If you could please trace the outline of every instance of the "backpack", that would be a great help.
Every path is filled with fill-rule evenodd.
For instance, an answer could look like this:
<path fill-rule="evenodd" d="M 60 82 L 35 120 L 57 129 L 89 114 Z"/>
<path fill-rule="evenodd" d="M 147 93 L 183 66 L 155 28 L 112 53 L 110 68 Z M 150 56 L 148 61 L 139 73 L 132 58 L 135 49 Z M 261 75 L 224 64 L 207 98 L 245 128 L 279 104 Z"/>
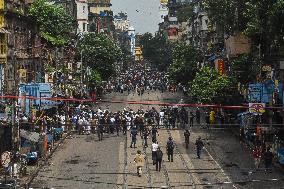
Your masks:
<path fill-rule="evenodd" d="M 167 149 L 169 150 L 173 150 L 174 148 L 174 144 L 172 140 L 171 140 L 167 142 Z"/>

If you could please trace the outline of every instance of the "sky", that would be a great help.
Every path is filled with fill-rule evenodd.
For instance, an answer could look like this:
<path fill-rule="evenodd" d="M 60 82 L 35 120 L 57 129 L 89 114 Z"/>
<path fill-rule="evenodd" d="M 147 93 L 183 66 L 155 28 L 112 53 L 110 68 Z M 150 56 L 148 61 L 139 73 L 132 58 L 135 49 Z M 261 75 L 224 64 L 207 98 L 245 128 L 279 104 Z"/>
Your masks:
<path fill-rule="evenodd" d="M 131 25 L 135 27 L 136 33 L 140 33 L 142 34 L 148 32 L 153 33 L 153 34 L 158 30 L 158 26 L 160 17 L 159 12 L 159 6 L 160 0 L 111 0 L 112 6 L 112 11 L 116 14 L 122 11 L 127 12 Z"/>

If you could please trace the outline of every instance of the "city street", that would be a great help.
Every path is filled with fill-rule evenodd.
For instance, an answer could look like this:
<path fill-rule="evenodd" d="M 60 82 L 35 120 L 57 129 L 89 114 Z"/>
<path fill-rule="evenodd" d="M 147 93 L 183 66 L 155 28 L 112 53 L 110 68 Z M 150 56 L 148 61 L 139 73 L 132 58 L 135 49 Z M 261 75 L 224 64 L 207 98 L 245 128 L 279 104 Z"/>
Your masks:
<path fill-rule="evenodd" d="M 62 0 L 0 0 L 0 185 L 0 189 L 115 189 L 162 188 L 177 189 L 284 189 L 284 19 L 284 0 L 263 1 L 247 0 Z"/>
<path fill-rule="evenodd" d="M 66 139 L 46 165 L 39 173 L 32 183 L 31 188 L 78 188 L 82 189 L 93 188 L 185 188 L 221 188 L 225 189 L 236 188 L 253 188 L 258 189 L 263 188 L 282 188 L 283 180 L 282 173 L 275 169 L 272 173 L 265 174 L 263 170 L 255 171 L 253 161 L 250 152 L 237 142 L 239 141 L 229 132 L 211 132 L 209 137 L 204 130 L 197 128 L 193 128 L 191 133 L 189 151 L 184 148 L 183 130 L 172 130 L 160 129 L 158 139 L 161 149 L 164 153 L 162 169 L 160 173 L 156 171 L 151 158 L 151 148 L 142 149 L 142 140 L 138 137 L 138 148 L 134 149 L 129 147 L 130 143 L 129 133 L 127 136 L 105 135 L 103 141 L 98 141 L 97 135 L 80 135 L 74 134 L 70 137 Z M 133 162 L 137 149 L 139 149 L 146 154 L 146 165 L 143 169 L 143 177 L 137 177 L 135 163 Z M 151 94 L 144 94 L 142 100 L 158 100 L 165 99 L 169 100 L 176 98 L 178 94 L 149 92 Z M 173 137 L 176 147 L 174 154 L 174 162 L 168 162 L 165 148 L 167 139 L 170 135 Z M 195 140 L 199 135 L 206 140 L 205 149 L 201 159 L 197 159 L 194 145 Z M 127 96 L 117 93 L 108 95 L 106 99 L 119 100 L 141 100 L 141 97 L 136 94 Z M 105 103 L 97 105 L 103 107 L 109 107 L 110 110 L 117 111 L 126 106 L 125 104 L 114 104 Z M 126 105 L 134 109 L 140 108 L 140 105 Z M 148 105 L 142 108 L 147 109 Z"/>

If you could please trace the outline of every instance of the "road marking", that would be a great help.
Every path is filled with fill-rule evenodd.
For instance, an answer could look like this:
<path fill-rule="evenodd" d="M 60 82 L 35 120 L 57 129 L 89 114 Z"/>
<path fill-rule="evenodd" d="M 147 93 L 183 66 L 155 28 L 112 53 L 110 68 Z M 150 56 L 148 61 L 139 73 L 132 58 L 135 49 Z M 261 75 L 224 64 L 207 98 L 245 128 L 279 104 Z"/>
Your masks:
<path fill-rule="evenodd" d="M 229 177 L 225 172 L 218 162 L 217 162 L 205 147 L 204 148 L 204 149 L 210 157 L 214 162 L 220 169 L 223 174 L 228 180 L 229 182 L 233 183 L 231 179 Z M 238 188 L 233 184 L 232 186 L 236 189 Z"/>

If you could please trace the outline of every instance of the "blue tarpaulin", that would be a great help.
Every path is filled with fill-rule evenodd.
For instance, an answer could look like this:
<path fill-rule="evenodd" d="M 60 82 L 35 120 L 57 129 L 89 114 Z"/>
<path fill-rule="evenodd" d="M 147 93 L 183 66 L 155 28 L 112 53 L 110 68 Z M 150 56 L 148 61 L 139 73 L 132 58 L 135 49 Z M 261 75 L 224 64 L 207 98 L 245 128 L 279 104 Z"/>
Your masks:
<path fill-rule="evenodd" d="M 208 59 L 208 61 L 213 62 L 216 58 L 217 60 L 217 56 L 214 54 L 212 54 Z"/>
<path fill-rule="evenodd" d="M 63 132 L 63 128 L 54 128 L 54 132 L 57 133 L 62 133 Z"/>
<path fill-rule="evenodd" d="M 283 165 L 284 165 L 284 149 L 278 149 L 277 151 L 279 158 L 279 163 Z"/>
<path fill-rule="evenodd" d="M 53 139 L 53 135 L 51 134 L 49 134 L 47 135 L 48 139 L 48 143 L 51 143 Z"/>

